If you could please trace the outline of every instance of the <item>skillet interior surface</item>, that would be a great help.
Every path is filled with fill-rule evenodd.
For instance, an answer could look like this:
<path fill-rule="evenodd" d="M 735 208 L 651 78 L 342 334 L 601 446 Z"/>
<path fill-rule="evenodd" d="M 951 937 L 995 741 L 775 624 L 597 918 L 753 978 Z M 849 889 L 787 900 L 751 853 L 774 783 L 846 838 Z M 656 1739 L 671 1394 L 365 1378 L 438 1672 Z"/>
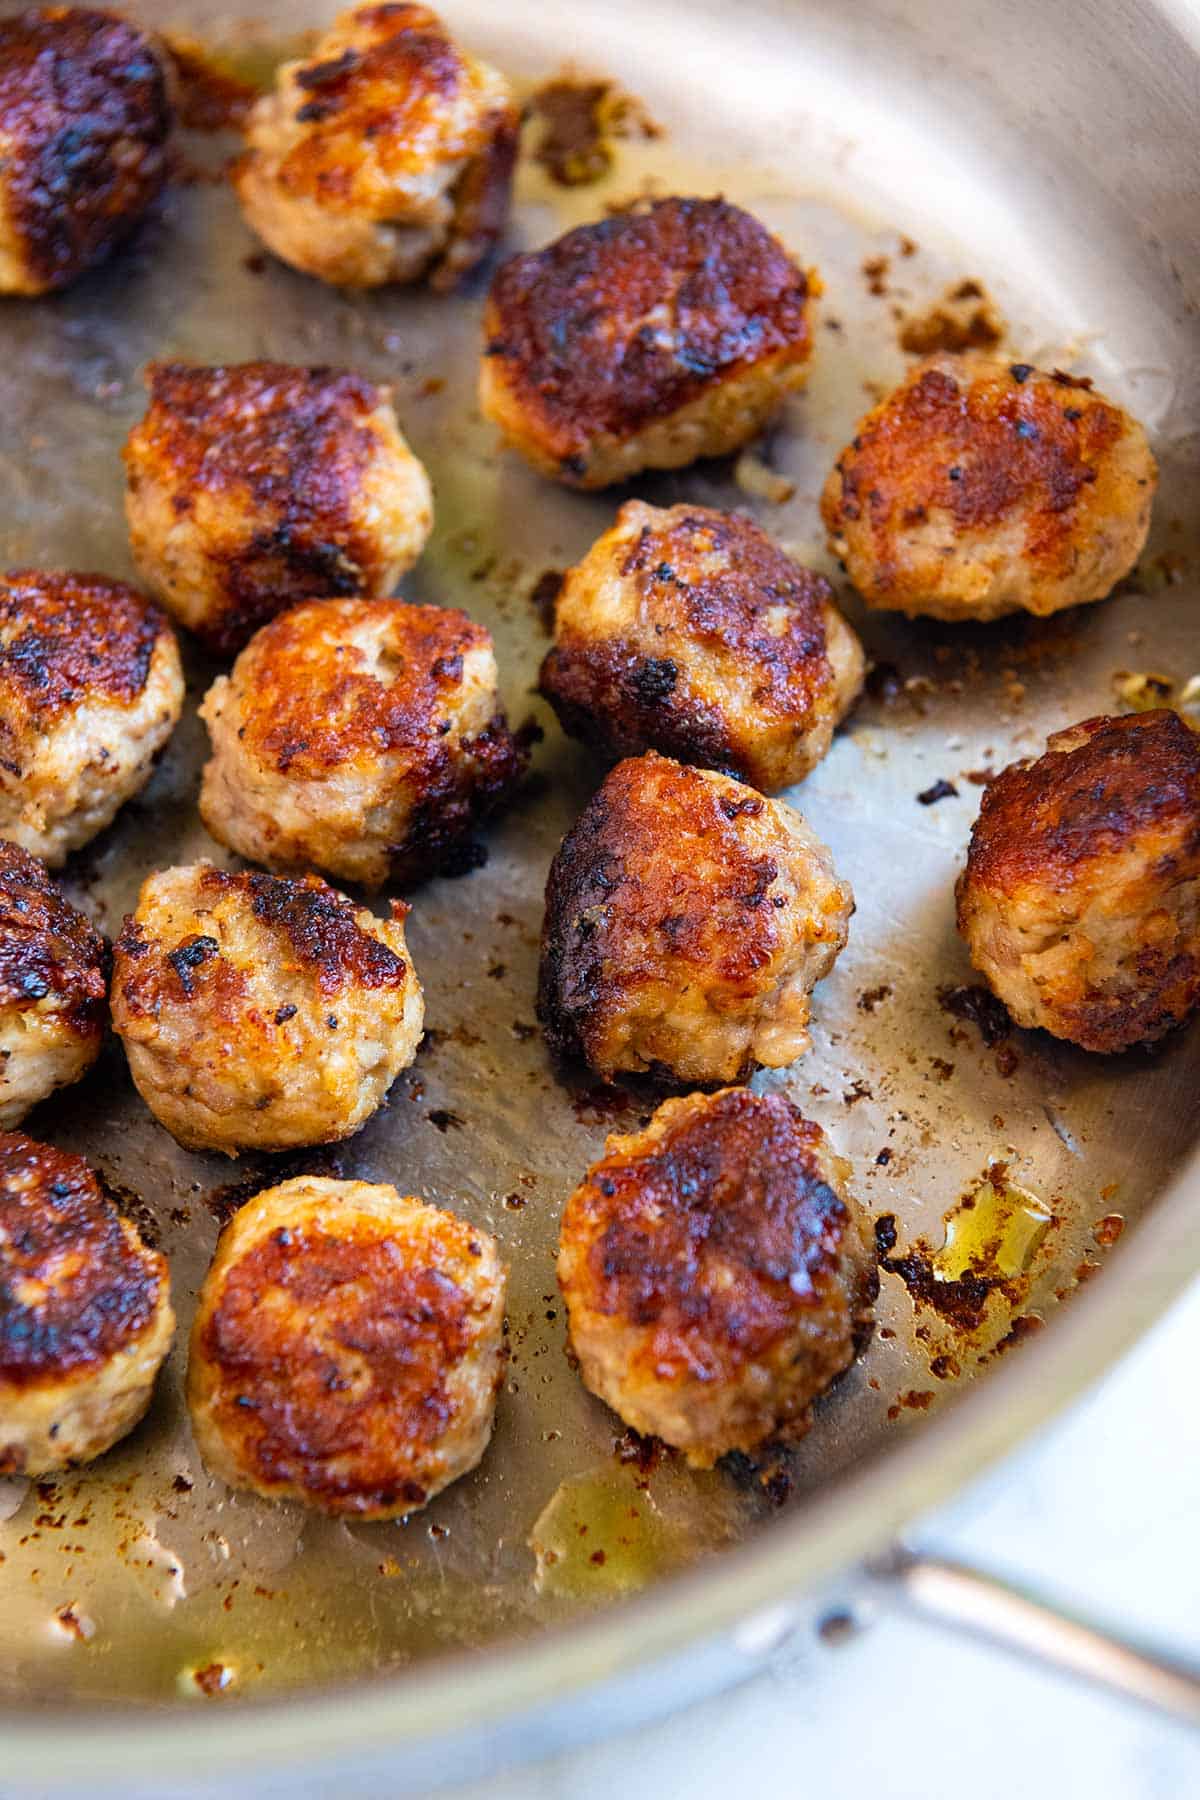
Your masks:
<path fill-rule="evenodd" d="M 129 252 L 58 299 L 5 304 L 0 387 L 1 552 L 6 566 L 46 563 L 133 576 L 122 522 L 120 444 L 144 403 L 138 371 L 150 356 L 341 363 L 392 383 L 403 427 L 436 487 L 436 534 L 403 590 L 411 599 L 461 605 L 494 631 L 510 715 L 545 725 L 530 791 L 491 835 L 487 867 L 417 893 L 408 938 L 426 990 L 430 1040 L 380 1116 L 352 1143 L 286 1165 L 388 1181 L 459 1211 L 497 1234 L 510 1264 L 511 1369 L 492 1448 L 479 1469 L 406 1524 L 337 1525 L 231 1492 L 207 1475 L 191 1444 L 180 1392 L 186 1329 L 222 1216 L 237 1197 L 279 1178 L 279 1159 L 202 1157 L 182 1151 L 148 1118 L 113 1046 L 89 1080 L 33 1115 L 30 1131 L 86 1155 L 145 1213 L 171 1263 L 181 1331 L 150 1417 L 95 1468 L 40 1484 L 0 1483 L 0 1697 L 16 1703 L 257 1698 L 354 1675 L 394 1672 L 562 1624 L 755 1537 L 874 1467 L 1011 1354 L 1037 1383 L 1064 1308 L 1122 1301 L 1122 1259 L 1195 1144 L 1200 1033 L 1179 1034 L 1156 1053 L 1103 1061 L 1024 1032 L 991 1043 L 938 992 L 972 980 L 952 920 L 952 887 L 980 790 L 970 776 L 1037 750 L 1050 730 L 1114 706 L 1121 672 L 1164 675 L 1179 695 L 1200 666 L 1196 597 L 1197 248 L 1169 162 L 1115 173 L 1117 129 L 1072 103 L 1051 116 L 1053 58 L 1067 53 L 1071 20 L 1029 24 L 1048 36 L 1033 86 L 996 74 L 1000 9 L 853 9 L 596 4 L 585 10 L 493 9 L 464 0 L 446 13 L 454 30 L 531 89 L 566 65 L 612 78 L 640 101 L 661 135 L 623 139 L 602 182 L 565 191 L 523 159 L 507 248 L 534 245 L 638 192 L 725 193 L 774 227 L 824 281 L 811 386 L 789 403 L 768 454 L 794 491 L 782 504 L 748 496 L 727 464 L 642 479 L 631 490 L 652 501 L 747 506 L 799 556 L 831 572 L 815 507 L 826 470 L 860 414 L 904 369 L 900 324 L 967 279 L 991 296 L 1014 355 L 1087 373 L 1147 423 L 1163 470 L 1153 532 L 1138 573 L 1111 602 L 1046 622 L 959 629 L 870 618 L 842 591 L 878 669 L 870 693 L 795 800 L 858 896 L 850 947 L 816 997 L 814 1050 L 792 1069 L 756 1081 L 788 1091 L 854 1164 L 854 1187 L 871 1216 L 894 1214 L 899 1246 L 939 1246 L 965 1193 L 1005 1210 L 1007 1286 L 967 1336 L 885 1273 L 876 1339 L 785 1462 L 694 1475 L 667 1457 L 647 1469 L 620 1459 L 618 1421 L 585 1393 L 566 1360 L 553 1260 L 561 1203 L 610 1130 L 633 1128 L 648 1103 L 558 1083 L 532 1024 L 542 887 L 550 857 L 601 773 L 529 694 L 546 641 L 529 593 L 541 573 L 573 562 L 609 521 L 619 496 L 559 493 L 500 450 L 473 403 L 483 285 L 448 300 L 414 290 L 345 297 L 261 257 L 220 182 L 181 183 Z M 150 788 L 69 871 L 69 888 L 112 933 L 149 869 L 216 852 L 194 811 L 205 738 L 193 708 L 215 669 L 190 652 L 190 709 Z M 263 6 L 251 28 L 196 2 L 173 18 L 261 69 L 295 39 L 297 8 Z M 1115 79 L 1101 58 L 1081 56 L 1098 105 Z M 1164 73 L 1158 127 L 1166 131 L 1176 88 Z M 958 791 L 932 806 L 916 797 L 944 778 Z M 211 163 L 228 143 L 189 146 Z M 1045 1332 L 1012 1330 L 1032 1312 Z"/>

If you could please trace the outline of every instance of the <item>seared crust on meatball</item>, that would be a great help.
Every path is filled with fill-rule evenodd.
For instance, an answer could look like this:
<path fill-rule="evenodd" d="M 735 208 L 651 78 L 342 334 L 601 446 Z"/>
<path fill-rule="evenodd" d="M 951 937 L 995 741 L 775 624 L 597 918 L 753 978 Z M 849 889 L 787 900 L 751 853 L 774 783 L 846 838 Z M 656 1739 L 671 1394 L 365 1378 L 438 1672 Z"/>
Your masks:
<path fill-rule="evenodd" d="M 254 362 L 207 368 L 175 363 L 149 365 L 150 407 L 125 444 L 126 508 L 134 557 L 144 577 L 171 612 L 220 654 L 235 654 L 264 621 L 300 601 L 323 595 L 386 594 L 418 557 L 433 525 L 429 477 L 402 437 L 387 391 L 346 370 Z"/>
<path fill-rule="evenodd" d="M 217 679 L 201 707 L 215 751 L 205 769 L 199 805 L 212 835 L 250 859 L 284 870 L 312 867 L 373 887 L 387 880 L 412 882 L 442 869 L 466 866 L 473 826 L 510 794 L 527 760 L 510 733 L 497 694 L 497 672 L 490 634 L 458 610 L 404 604 L 400 599 L 322 601 L 295 608 L 262 629 L 238 659 L 230 676 Z"/>
<path fill-rule="evenodd" d="M 850 1166 L 832 1152 L 821 1130 L 782 1095 L 729 1089 L 665 1102 L 642 1131 L 608 1138 L 604 1155 L 567 1202 L 561 1228 L 557 1275 L 568 1309 L 570 1343 L 586 1385 L 636 1430 L 682 1450 L 693 1467 L 708 1468 L 729 1451 L 751 1452 L 769 1439 L 797 1439 L 809 1428 L 812 1401 L 848 1367 L 870 1338 L 878 1279 L 874 1248 L 863 1214 L 844 1186 Z"/>
<path fill-rule="evenodd" d="M 653 748 L 680 760 L 727 771 L 766 791 L 782 788 L 806 775 L 829 749 L 834 728 L 861 690 L 865 659 L 857 638 L 835 607 L 829 582 L 793 562 L 750 517 L 685 504 L 662 510 L 633 500 L 622 506 L 615 524 L 567 574 L 556 603 L 554 645 L 542 664 L 539 686 L 568 732 L 619 756 Z"/>
<path fill-rule="evenodd" d="M 480 378 L 481 409 L 537 470 L 577 488 L 598 488 L 627 478 L 643 468 L 672 468 L 733 450 L 751 438 L 775 411 L 786 393 L 803 383 L 812 346 L 811 299 L 820 286 L 755 218 L 721 199 L 669 199 L 574 229 L 545 248 L 504 262 L 493 281 L 485 316 L 485 349 Z"/>
<path fill-rule="evenodd" d="M 171 113 L 165 69 L 150 39 L 130 23 L 106 11 L 49 6 L 0 21 L 0 293 L 39 295 L 65 286 L 106 255 L 130 232 L 165 184 Z"/>
<path fill-rule="evenodd" d="M 1082 379 L 972 353 L 935 355 L 917 363 L 901 386 L 864 418 L 829 476 L 822 499 L 822 516 L 852 582 L 871 607 L 950 620 L 985 620 L 1022 610 L 1041 615 L 1104 598 L 1133 567 L 1146 539 L 1158 472 L 1142 426 Z"/>
<path fill-rule="evenodd" d="M 119 1214 L 84 1159 L 12 1132 L 0 1135 L 0 1474 L 38 1476 L 98 1457 L 132 1429 L 147 1410 L 158 1370 L 169 1351 L 175 1325 L 165 1259 L 145 1244 L 134 1225 Z"/>
<path fill-rule="evenodd" d="M 223 1233 L 201 1294 L 191 1340 L 187 1393 L 194 1435 L 207 1465 L 226 1481 L 271 1499 L 293 1499 L 331 1514 L 384 1520 L 414 1511 L 480 1462 L 488 1443 L 507 1354 L 502 1335 L 506 1273 L 493 1238 L 457 1217 L 383 1185 L 302 1177 L 260 1193 L 237 1213 Z"/>
<path fill-rule="evenodd" d="M 56 866 L 110 823 L 121 805 L 144 787 L 182 712 L 184 685 L 178 647 L 165 615 L 131 587 L 97 575 L 21 569 L 0 579 L 0 832 Z"/>
<path fill-rule="evenodd" d="M 152 874 L 143 885 L 136 912 L 127 917 L 115 946 L 112 1000 L 113 1023 L 124 1042 L 135 1084 L 156 1118 L 188 1149 L 277 1150 L 342 1140 L 357 1131 L 381 1104 L 396 1075 L 412 1061 L 423 1028 L 423 997 L 406 951 L 403 923 L 408 907 L 393 901 L 389 918 L 381 920 L 314 876 L 295 881 L 258 873 L 232 873 L 199 863 Z"/>
<path fill-rule="evenodd" d="M 829 853 L 794 810 L 716 772 L 697 770 L 651 753 L 618 764 L 565 838 L 550 868 L 542 940 L 538 1008 L 549 1046 L 560 1058 L 580 1058 L 605 1079 L 621 1072 L 645 1073 L 691 1085 L 739 1080 L 757 1065 L 786 1066 L 809 1047 L 809 995 L 845 945 L 853 900 L 849 887 L 836 876 Z"/>
<path fill-rule="evenodd" d="M 274 93 L 256 104 L 247 122 L 247 152 L 233 178 L 248 222 L 283 262 L 345 288 L 427 279 L 436 290 L 452 289 L 490 251 L 506 221 L 520 119 L 507 82 L 498 72 L 456 48 L 436 14 L 418 5 L 374 3 L 345 11 L 307 59 L 282 66 Z"/>
<path fill-rule="evenodd" d="M 1200 1002 L 1200 736 L 1173 710 L 1117 717 L 1096 717 L 1052 736 L 1042 758 L 1010 766 L 987 785 L 957 888 L 958 925 L 974 962 L 1020 1026 L 1039 1027 L 1092 1051 L 1112 1052 L 1155 1041 L 1185 1019 Z"/>
<path fill-rule="evenodd" d="M 81 1078 L 95 1061 L 103 1041 L 107 1018 L 108 950 L 104 940 L 51 880 L 43 864 L 12 842 L 0 838 L 0 1127 L 7 1131 L 21 1122 L 32 1107 L 55 1090 Z"/>

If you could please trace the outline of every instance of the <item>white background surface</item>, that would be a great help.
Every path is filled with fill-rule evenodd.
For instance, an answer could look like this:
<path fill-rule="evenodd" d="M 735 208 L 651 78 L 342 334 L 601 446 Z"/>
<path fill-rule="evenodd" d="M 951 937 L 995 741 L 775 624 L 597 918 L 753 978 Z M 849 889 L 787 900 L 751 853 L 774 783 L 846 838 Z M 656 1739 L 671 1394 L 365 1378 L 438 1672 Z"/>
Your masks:
<path fill-rule="evenodd" d="M 903 1616 L 888 1615 L 834 1651 L 810 1640 L 786 1646 L 756 1680 L 662 1724 L 523 1770 L 448 1791 L 458 1800 L 729 1800 L 768 1795 L 881 1800 L 1043 1800 L 1189 1800 L 1200 1795 L 1200 1738 L 1149 1712 Z M 1095 1614 L 1200 1655 L 1200 1414 L 1194 1368 L 1200 1332 L 1199 1286 L 1108 1379 L 1036 1443 L 916 1533 L 923 1544 L 1015 1574 Z M 314 1773 L 254 1787 L 177 1785 L 181 1771 L 170 1770 L 150 1791 L 159 1800 L 178 1794 L 287 1796 L 287 1800 L 389 1800 L 387 1774 Z M 0 1795 L 17 1800 L 17 1790 L 5 1785 L 0 1744 Z"/>

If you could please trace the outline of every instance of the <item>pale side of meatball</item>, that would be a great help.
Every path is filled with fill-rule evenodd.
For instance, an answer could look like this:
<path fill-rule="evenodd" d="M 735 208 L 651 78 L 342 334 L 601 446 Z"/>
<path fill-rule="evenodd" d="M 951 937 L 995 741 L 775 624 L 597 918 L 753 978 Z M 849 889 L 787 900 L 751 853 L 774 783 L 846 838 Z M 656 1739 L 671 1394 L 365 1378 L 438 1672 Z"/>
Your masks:
<path fill-rule="evenodd" d="M 491 1436 L 496 1400 L 507 1360 L 502 1326 L 507 1273 L 492 1237 L 456 1216 L 385 1186 L 301 1176 L 257 1195 L 225 1226 L 202 1290 L 191 1339 L 187 1393 L 194 1437 L 208 1467 L 226 1482 L 273 1500 L 290 1499 L 331 1514 L 365 1520 L 394 1518 L 417 1510 L 480 1462 Z"/>
<path fill-rule="evenodd" d="M 451 290 L 490 252 L 506 221 L 520 117 L 504 76 L 456 47 L 436 14 L 419 5 L 360 5 L 342 13 L 309 57 L 282 66 L 274 93 L 256 104 L 246 124 L 247 150 L 233 176 L 247 222 L 284 263 L 338 286 L 359 289 L 426 279 L 435 290 Z"/>
<path fill-rule="evenodd" d="M 496 271 L 487 305 L 479 397 L 483 412 L 536 470 L 576 488 L 600 488 L 626 479 L 645 468 L 674 468 L 733 451 L 754 436 L 805 378 L 812 347 L 812 300 L 820 285 L 755 218 L 722 200 L 670 198 L 575 229 L 541 250 L 513 257 Z"/>
<path fill-rule="evenodd" d="M 123 1040 L 135 1084 L 150 1110 L 183 1147 L 238 1153 L 241 1149 L 280 1150 L 343 1140 L 354 1134 L 381 1105 L 396 1076 L 412 1062 L 423 1029 L 423 996 L 406 949 L 403 922 L 409 908 L 393 901 L 390 918 L 381 920 L 314 876 L 295 881 L 257 873 L 231 873 L 201 863 L 149 876 L 115 946 L 112 997 L 113 1024 Z"/>
<path fill-rule="evenodd" d="M 167 74 L 154 42 L 131 23 L 103 10 L 48 6 L 0 20 L 0 293 L 38 296 L 63 287 L 104 258 L 132 231 L 163 188 L 167 175 L 171 111 Z"/>
<path fill-rule="evenodd" d="M 568 732 L 618 756 L 653 748 L 684 761 L 732 773 L 766 792 L 802 779 L 828 751 L 834 730 L 861 690 L 865 663 L 861 644 L 834 604 L 832 588 L 824 578 L 795 564 L 747 515 L 682 504 L 665 510 L 632 500 L 621 507 L 616 522 L 566 576 L 556 601 L 554 646 L 543 661 L 539 686 Z"/>
<path fill-rule="evenodd" d="M 757 1065 L 780 1068 L 809 1048 L 810 990 L 829 972 L 846 941 L 854 897 L 835 872 L 830 854 L 793 809 L 719 773 L 686 767 L 653 753 L 618 764 L 564 840 L 552 864 L 546 891 L 538 1006 L 548 1045 L 561 1059 L 581 1059 L 606 1080 L 620 1073 L 647 1073 L 688 1086 L 740 1080 Z"/>
<path fill-rule="evenodd" d="M 348 371 L 253 361 L 242 365 L 197 367 L 175 362 L 149 365 L 150 406 L 125 443 L 126 509 L 133 553 L 141 574 L 171 613 L 220 655 L 236 654 L 260 625 L 295 603 L 317 597 L 387 593 L 419 556 L 433 526 L 429 477 L 402 437 L 387 391 Z"/>
<path fill-rule="evenodd" d="M 15 1132 L 0 1134 L 0 1475 L 43 1476 L 98 1457 L 133 1430 L 149 1406 L 157 1374 L 170 1348 L 175 1325 L 166 1261 L 114 1207 L 94 1172 L 81 1157 L 56 1150 Z"/>
<path fill-rule="evenodd" d="M 389 880 L 409 884 L 435 873 L 460 871 L 479 859 L 472 829 L 511 793 L 527 761 L 508 728 L 497 690 L 497 670 L 490 634 L 460 611 L 377 599 L 317 602 L 297 607 L 262 628 L 239 657 L 230 676 L 217 678 L 201 709 L 212 739 L 214 753 L 204 772 L 199 810 L 212 835 L 250 859 L 281 870 L 315 868 L 374 888 Z"/>
<path fill-rule="evenodd" d="M 0 1129 L 10 1130 L 24 1119 L 32 1107 L 56 1090 L 80 1079 L 93 1066 L 103 1042 L 107 1019 L 107 946 L 86 917 L 67 900 L 40 862 L 11 841 L 0 839 Z"/>
<path fill-rule="evenodd" d="M 1039 616 L 1105 598 L 1134 565 L 1146 541 L 1157 478 L 1156 464 L 1141 425 L 1082 379 L 976 353 L 934 355 L 918 363 L 895 391 L 863 418 L 827 480 L 821 510 L 833 550 L 868 606 L 947 620 L 987 620 L 1023 610 Z"/>
<path fill-rule="evenodd" d="M 1094 1052 L 1114 1052 L 1158 1040 L 1188 1017 L 1200 1002 L 1200 737 L 1177 713 L 1166 711 L 1091 719 L 1051 736 L 1044 756 L 1008 767 L 986 786 L 957 893 L 958 925 L 973 962 L 1020 1026 L 1039 1027 Z"/>
<path fill-rule="evenodd" d="M 870 1339 L 879 1277 L 868 1222 L 845 1186 L 851 1168 L 786 1097 L 734 1089 L 666 1101 L 641 1132 L 608 1138 L 605 1152 L 567 1202 L 561 1225 L 558 1276 L 568 1313 L 570 1343 L 586 1385 L 637 1431 L 681 1450 L 693 1467 L 708 1468 L 729 1451 L 752 1452 L 772 1441 L 794 1442 L 810 1428 L 812 1402 L 848 1368 Z"/>
<path fill-rule="evenodd" d="M 164 614 L 128 585 L 96 575 L 21 569 L 0 579 L 0 832 L 55 867 L 109 825 L 122 805 L 143 788 L 180 717 L 185 694 L 178 644 Z"/>

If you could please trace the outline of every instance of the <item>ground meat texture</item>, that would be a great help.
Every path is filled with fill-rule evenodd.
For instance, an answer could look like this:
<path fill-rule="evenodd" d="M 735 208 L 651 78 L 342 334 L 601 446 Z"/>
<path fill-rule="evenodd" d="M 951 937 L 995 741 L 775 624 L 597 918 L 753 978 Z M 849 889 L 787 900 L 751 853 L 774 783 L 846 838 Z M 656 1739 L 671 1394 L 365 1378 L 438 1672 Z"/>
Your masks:
<path fill-rule="evenodd" d="M 104 11 L 50 6 L 0 20 L 0 293 L 38 295 L 63 287 L 106 256 L 139 221 L 165 184 L 171 115 L 165 69 L 153 42 L 132 24 Z"/>
<path fill-rule="evenodd" d="M 474 825 L 510 794 L 527 760 L 509 732 L 497 692 L 497 671 L 490 634 L 457 610 L 404 604 L 398 599 L 322 601 L 294 608 L 262 629 L 238 659 L 230 676 L 217 679 L 202 706 L 215 752 L 204 773 L 199 809 L 212 835 L 250 859 L 283 870 L 313 867 L 373 887 L 389 880 L 408 883 L 465 862 Z"/>
<path fill-rule="evenodd" d="M 317 878 L 288 879 L 197 864 L 150 875 L 115 945 L 112 1011 L 139 1093 L 159 1121 L 186 1149 L 279 1150 L 338 1141 L 354 1134 L 379 1107 L 397 1074 L 413 1060 L 423 1026 L 423 997 L 406 949 L 403 924 L 408 908 L 396 901 L 382 920 Z"/>
<path fill-rule="evenodd" d="M 506 221 L 520 120 L 508 83 L 498 72 L 456 48 L 436 14 L 412 4 L 361 5 L 342 13 L 309 57 L 281 67 L 274 92 L 254 106 L 246 126 L 247 151 L 233 177 L 247 222 L 282 261 L 340 287 L 363 288 L 426 278 L 436 290 L 450 290 L 490 252 Z"/>
<path fill-rule="evenodd" d="M 665 1102 L 639 1133 L 609 1137 L 605 1152 L 567 1202 L 561 1226 L 558 1273 L 568 1312 L 570 1344 L 585 1384 L 637 1431 L 682 1450 L 691 1466 L 707 1468 L 729 1451 L 751 1452 L 771 1439 L 795 1440 L 809 1428 L 812 1402 L 848 1367 L 870 1337 L 879 1279 L 871 1233 L 845 1185 L 850 1166 L 832 1152 L 821 1131 L 782 1095 L 727 1089 Z"/>
<path fill-rule="evenodd" d="M 149 1406 L 156 1374 L 169 1349 L 175 1325 L 165 1260 L 143 1242 L 134 1224 L 119 1215 L 88 1163 L 17 1133 L 0 1133 L 0 1475 L 40 1476 L 101 1455 L 134 1427 Z"/>
<path fill-rule="evenodd" d="M 8 1130 L 20 1123 L 33 1106 L 57 1089 L 81 1078 L 95 1061 L 103 1041 L 107 1018 L 107 945 L 83 914 L 70 904 L 39 861 L 11 841 L 0 839 L 0 1128 Z"/>
<path fill-rule="evenodd" d="M 180 716 L 185 691 L 178 647 L 165 615 L 131 587 L 98 575 L 21 569 L 0 579 L 0 832 L 55 866 L 109 825 L 123 803 L 142 789 Z"/>
<path fill-rule="evenodd" d="M 957 890 L 958 925 L 974 963 L 1020 1026 L 1039 1027 L 1092 1051 L 1113 1052 L 1157 1040 L 1188 1017 L 1200 1001 L 1200 736 L 1173 711 L 1093 718 L 1051 737 L 1043 757 L 1012 765 L 987 785 Z"/>
<path fill-rule="evenodd" d="M 861 646 L 835 606 L 828 581 L 794 563 L 748 516 L 681 504 L 665 511 L 633 500 L 622 506 L 615 524 L 567 574 L 555 603 L 555 643 L 541 667 L 540 688 L 568 732 L 619 756 L 652 748 L 680 759 L 734 774 L 767 792 L 801 779 L 828 752 L 834 729 L 861 689 L 865 663 Z"/>
<path fill-rule="evenodd" d="M 387 390 L 344 370 L 254 362 L 208 368 L 176 363 L 151 364 L 147 374 L 151 405 L 125 443 L 126 509 L 134 557 L 143 576 L 170 611 L 220 655 L 235 654 L 262 623 L 290 606 L 313 597 L 387 593 L 417 559 L 433 525 L 429 479 L 400 432 Z"/>
<path fill-rule="evenodd" d="M 383 1185 L 302 1177 L 262 1192 L 240 1210 L 223 1232 L 201 1294 L 191 1340 L 187 1394 L 195 1440 L 210 1470 L 231 1484 L 271 1499 L 293 1499 L 333 1515 L 382 1520 L 413 1512 L 479 1463 L 487 1446 L 507 1355 L 502 1334 L 506 1271 L 491 1236 L 451 1214 Z"/>
<path fill-rule="evenodd" d="M 575 229 L 542 250 L 513 257 L 495 275 L 485 314 L 485 347 L 480 380 L 481 409 L 536 469 L 571 486 L 596 489 L 625 479 L 644 468 L 671 468 L 732 451 L 755 435 L 789 392 L 803 383 L 812 346 L 812 299 L 820 285 L 756 219 L 722 200 L 672 198 Z"/>
<path fill-rule="evenodd" d="M 1145 542 L 1158 475 L 1143 427 L 1084 381 L 979 354 L 941 354 L 917 363 L 901 386 L 863 419 L 825 484 L 821 511 L 834 549 L 863 598 L 873 607 L 950 620 L 985 620 L 1021 610 L 1040 615 L 1104 598 L 1133 567 Z"/>
<path fill-rule="evenodd" d="M 542 940 L 538 1009 L 548 1043 L 560 1058 L 582 1060 L 603 1077 L 648 1072 L 663 1080 L 690 1085 L 738 1080 L 758 1065 L 785 1066 L 808 1048 L 809 995 L 845 945 L 853 900 L 849 886 L 837 878 L 829 853 L 794 810 L 718 773 L 689 768 L 653 753 L 618 764 L 564 840 L 549 872 Z"/>

